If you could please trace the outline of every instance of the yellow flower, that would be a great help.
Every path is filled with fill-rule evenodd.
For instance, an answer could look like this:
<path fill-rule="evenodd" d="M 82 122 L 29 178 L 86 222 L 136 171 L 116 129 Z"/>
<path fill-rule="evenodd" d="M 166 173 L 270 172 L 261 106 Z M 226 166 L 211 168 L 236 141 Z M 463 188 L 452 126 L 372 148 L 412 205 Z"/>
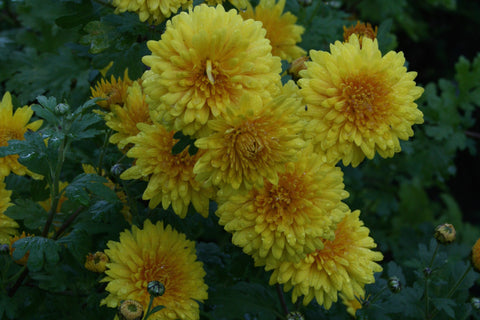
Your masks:
<path fill-rule="evenodd" d="M 390 52 L 383 56 L 379 50 L 377 41 L 364 37 L 361 48 L 355 33 L 347 43 L 337 42 L 329 48 L 332 53 L 310 50 L 311 62 L 306 62 L 307 69 L 299 72 L 303 79 L 299 79 L 300 91 L 308 106 L 306 117 L 310 120 L 311 136 L 316 149 L 326 153 L 327 161 L 336 162 L 341 159 L 344 165 L 356 166 L 366 158 L 372 159 L 377 151 L 381 157 L 388 158 L 401 151 L 399 139 L 406 140 L 413 135 L 412 125 L 423 123 L 423 115 L 414 102 L 423 93 L 423 89 L 415 85 L 416 72 L 406 72 L 403 53 Z"/>
<path fill-rule="evenodd" d="M 111 106 L 111 112 L 105 115 L 106 125 L 117 132 L 110 137 L 109 142 L 117 145 L 120 150 L 124 150 L 127 146 L 126 138 L 137 135 L 139 131 L 137 127 L 137 123 L 144 123 L 151 124 L 152 122 L 150 118 L 149 110 L 141 86 L 137 80 L 127 89 L 127 94 L 124 106 L 114 105 Z"/>
<path fill-rule="evenodd" d="M 128 87 L 132 84 L 132 80 L 128 76 L 128 69 L 125 69 L 123 80 L 119 77 L 117 80 L 112 74 L 110 81 L 103 79 L 96 84 L 95 87 L 90 87 L 91 93 L 91 98 L 95 98 L 99 97 L 105 99 L 96 102 L 99 106 L 106 110 L 110 110 L 112 105 L 118 105 L 123 106 L 126 100 Z"/>
<path fill-rule="evenodd" d="M 154 208 L 161 202 L 165 210 L 171 205 L 175 213 L 183 218 L 187 215 L 188 205 L 192 202 L 194 209 L 204 217 L 208 217 L 209 198 L 213 196 L 213 190 L 196 181 L 193 167 L 203 152 L 199 152 L 192 156 L 188 153 L 188 148 L 184 149 L 180 154 L 172 155 L 172 148 L 178 140 L 173 138 L 174 132 L 169 132 L 161 124 L 154 124 L 150 125 L 142 123 L 137 125 L 141 132 L 136 136 L 126 140 L 135 145 L 128 151 L 127 156 L 136 159 L 135 164 L 120 175 L 121 179 L 136 179 L 145 178 L 149 180 L 148 185 L 143 195 L 143 200 L 150 200 L 149 207 Z"/>
<path fill-rule="evenodd" d="M 322 239 L 333 239 L 335 227 L 348 211 L 348 207 L 340 201 L 349 195 L 344 189 L 343 174 L 339 168 L 322 162 L 319 155 L 313 153 L 310 146 L 300 152 L 298 161 L 287 163 L 284 172 L 279 174 L 279 179 L 276 185 L 265 180 L 264 188 L 254 188 L 247 192 L 230 193 L 225 196 L 219 195 L 219 206 L 216 212 L 219 217 L 219 223 L 224 226 L 225 230 L 233 234 L 232 241 L 235 245 L 242 247 L 244 252 L 254 257 L 256 265 L 265 265 L 267 270 L 274 268 L 283 261 L 298 262 L 308 254 L 324 247 Z"/>
<path fill-rule="evenodd" d="M 263 186 L 263 177 L 275 185 L 278 181 L 278 172 L 284 170 L 284 163 L 294 161 L 299 150 L 304 147 L 304 141 L 299 137 L 305 123 L 295 114 L 304 108 L 296 86 L 291 80 L 283 89 L 283 94 L 265 103 L 257 96 L 244 95 L 238 104 L 232 108 L 231 113 L 221 118 L 209 121 L 208 125 L 212 132 L 210 136 L 198 139 L 194 144 L 201 149 L 205 149 L 205 152 L 194 167 L 194 171 L 197 175 L 197 180 L 204 181 L 209 185 L 223 186 L 228 185 L 236 189 L 243 187 L 249 189 L 254 185 Z"/>
<path fill-rule="evenodd" d="M 10 93 L 6 91 L 0 103 L 0 147 L 7 146 L 9 140 L 24 140 L 24 135 L 27 130 L 37 131 L 44 121 L 39 120 L 29 123 L 34 111 L 28 106 L 17 108 L 13 114 L 13 107 Z M 7 176 L 12 172 L 17 175 L 23 175 L 27 174 L 36 179 L 42 178 L 42 176 L 32 172 L 18 162 L 18 155 L 9 155 L 5 157 L 0 157 L 0 178 Z"/>
<path fill-rule="evenodd" d="M 158 24 L 168 18 L 173 14 L 176 14 L 179 9 L 191 7 L 193 0 L 113 0 L 112 4 L 116 7 L 115 13 L 122 13 L 126 11 L 138 13 L 140 21 L 144 22 L 148 20 L 149 23 Z"/>
<path fill-rule="evenodd" d="M 343 28 L 344 30 L 343 38 L 344 36 L 344 41 L 348 41 L 350 37 L 352 34 L 356 34 L 359 42 L 360 46 L 362 45 L 362 39 L 365 37 L 372 39 L 372 40 L 376 38 L 378 29 L 378 27 L 373 28 L 370 23 L 364 24 L 366 23 L 361 23 L 357 20 L 357 24 L 348 28 L 344 26 Z"/>
<path fill-rule="evenodd" d="M 19 240 L 27 237 L 31 237 L 35 236 L 31 234 L 26 234 L 24 230 L 20 236 L 16 235 L 12 237 L 9 239 L 10 245 L 10 254 L 13 258 L 13 253 L 15 250 L 15 248 L 13 246 L 14 243 Z M 27 253 L 21 258 L 17 260 L 15 260 L 16 263 L 22 265 L 26 265 L 28 261 L 29 255 L 29 251 L 27 251 Z"/>
<path fill-rule="evenodd" d="M 203 4 L 196 7 L 188 13 L 182 12 L 167 22 L 166 29 L 160 41 L 149 41 L 147 44 L 153 55 L 143 57 L 143 61 L 150 69 L 143 74 L 143 85 L 154 120 L 166 124 L 169 130 L 181 131 L 185 134 L 197 137 L 208 135 L 207 121 L 225 115 L 228 105 L 237 104 L 244 93 L 253 93 L 266 97 L 276 90 L 280 83 L 281 62 L 279 58 L 272 56 L 270 43 L 265 37 L 265 30 L 261 28 L 261 23 L 253 20 L 244 21 L 234 9 L 226 12 L 222 6 L 212 7 Z"/>
<path fill-rule="evenodd" d="M 102 169 L 101 176 L 102 176 L 108 180 L 105 184 L 105 185 L 115 192 L 117 196 L 123 205 L 121 212 L 126 221 L 131 224 L 132 222 L 132 217 L 131 213 L 130 208 L 128 205 L 127 197 L 124 191 L 120 189 L 117 189 L 117 185 L 113 182 L 107 177 L 105 177 L 105 173 Z M 95 174 L 97 173 L 94 167 L 90 165 L 86 164 L 82 164 L 82 166 L 84 173 L 91 174 Z"/>
<path fill-rule="evenodd" d="M 295 24 L 297 18 L 290 12 L 283 13 L 286 0 L 279 0 L 277 4 L 275 0 L 260 0 L 259 4 L 253 9 L 250 3 L 245 11 L 240 10 L 239 13 L 245 19 L 253 19 L 262 22 L 263 26 L 266 30 L 266 38 L 269 39 L 272 47 L 272 54 L 290 62 L 306 54 L 306 51 L 295 44 L 301 42 L 301 35 L 306 31 L 304 27 Z"/>
<path fill-rule="evenodd" d="M 119 242 L 109 241 L 105 252 L 111 261 L 107 265 L 106 276 L 101 282 L 108 282 L 106 289 L 110 294 L 100 302 L 114 308 L 120 305 L 122 300 L 132 299 L 141 303 L 145 311 L 151 298 L 148 292 L 148 283 L 152 281 L 158 281 L 164 285 L 165 291 L 163 295 L 154 298 L 152 308 L 158 305 L 166 307 L 148 318 L 153 320 L 174 319 L 199 319 L 199 309 L 198 302 L 202 302 L 208 298 L 207 287 L 203 280 L 205 273 L 202 263 L 196 260 L 195 243 L 186 239 L 185 235 L 173 230 L 170 226 L 164 227 L 162 221 L 154 225 L 147 219 L 142 230 L 133 225 L 131 232 L 127 230 L 121 233 Z"/>
<path fill-rule="evenodd" d="M 472 253 L 471 258 L 472 264 L 475 270 L 479 272 L 480 272 L 480 239 L 478 239 L 472 248 Z"/>
<path fill-rule="evenodd" d="M 230 3 L 236 8 L 245 10 L 249 4 L 249 1 L 247 0 L 229 0 Z M 224 0 L 205 0 L 205 2 L 209 5 L 216 5 L 221 4 L 226 1 Z"/>
<path fill-rule="evenodd" d="M 109 261 L 108 257 L 105 253 L 101 252 L 97 252 L 94 254 L 90 253 L 87 255 L 84 267 L 88 270 L 94 272 L 98 273 L 102 273 L 106 270 L 106 266 Z"/>
<path fill-rule="evenodd" d="M 5 189 L 6 185 L 3 181 L 0 181 L 0 244 L 8 244 L 10 236 L 17 234 L 17 229 L 19 226 L 16 221 L 12 219 L 4 214 L 8 207 L 12 205 L 10 201 L 11 191 Z"/>
<path fill-rule="evenodd" d="M 382 271 L 382 267 L 375 262 L 383 259 L 382 253 L 370 250 L 377 246 L 369 235 L 369 229 L 365 227 L 359 217 L 360 212 L 356 210 L 347 214 L 337 227 L 334 240 L 324 240 L 324 248 L 311 253 L 299 263 L 283 262 L 274 271 L 270 279 L 270 284 L 280 283 L 284 284 L 284 290 L 287 291 L 293 288 L 292 298 L 295 303 L 299 296 L 304 295 L 303 304 L 307 305 L 313 298 L 327 309 L 331 307 L 332 303 L 337 301 L 338 293 L 343 293 L 346 299 L 352 299 L 364 292 L 364 285 L 375 282 L 374 273 Z"/>

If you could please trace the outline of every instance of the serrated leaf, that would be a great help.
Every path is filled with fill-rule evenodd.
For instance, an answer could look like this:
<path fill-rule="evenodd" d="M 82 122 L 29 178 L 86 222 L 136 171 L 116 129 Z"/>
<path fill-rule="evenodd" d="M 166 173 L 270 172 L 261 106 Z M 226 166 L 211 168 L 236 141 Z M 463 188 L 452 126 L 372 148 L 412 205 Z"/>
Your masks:
<path fill-rule="evenodd" d="M 453 300 L 444 298 L 430 298 L 430 300 L 435 307 L 440 311 L 442 311 L 446 313 L 449 317 L 454 318 L 455 318 L 455 311 L 454 313 L 453 307 L 455 307 L 455 303 Z"/>
<path fill-rule="evenodd" d="M 59 254 L 60 248 L 58 244 L 54 240 L 38 236 L 26 237 L 18 240 L 12 245 L 15 249 L 12 256 L 16 260 L 23 258 L 28 253 L 29 255 L 27 265 L 31 271 L 37 271 L 41 270 L 45 263 L 52 265 L 57 264 L 60 258 Z"/>
<path fill-rule="evenodd" d="M 71 200 L 77 201 L 86 207 L 90 201 L 90 196 L 89 192 L 100 198 L 104 199 L 109 202 L 114 202 L 118 201 L 118 198 L 113 190 L 106 186 L 105 184 L 107 181 L 106 179 L 98 175 L 94 174 L 80 174 L 66 187 L 65 192 L 67 197 Z"/>
<path fill-rule="evenodd" d="M 29 199 L 20 199 L 15 202 L 15 205 L 11 206 L 5 211 L 5 215 L 15 220 L 23 220 L 24 225 L 31 230 L 35 230 L 45 225 L 47 218 L 47 212 L 37 203 Z"/>

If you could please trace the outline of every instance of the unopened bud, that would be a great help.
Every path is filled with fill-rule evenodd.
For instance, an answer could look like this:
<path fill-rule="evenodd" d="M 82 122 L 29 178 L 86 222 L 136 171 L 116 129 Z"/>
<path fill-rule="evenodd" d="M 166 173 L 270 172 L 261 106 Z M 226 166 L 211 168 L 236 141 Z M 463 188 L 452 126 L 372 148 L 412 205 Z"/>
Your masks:
<path fill-rule="evenodd" d="M 147 286 L 147 289 L 149 294 L 154 297 L 158 297 L 163 295 L 165 291 L 165 287 L 164 286 L 161 282 L 157 281 L 150 281 Z"/>
<path fill-rule="evenodd" d="M 298 311 L 294 311 L 287 314 L 287 320 L 303 320 L 305 319 L 303 315 L 299 312 Z"/>
<path fill-rule="evenodd" d="M 401 283 L 399 279 L 397 277 L 393 276 L 388 279 L 388 287 L 392 293 L 397 293 L 401 291 Z"/>
<path fill-rule="evenodd" d="M 57 105 L 54 110 L 56 111 L 54 112 L 60 115 L 66 114 L 69 110 L 70 108 L 68 104 L 61 103 Z"/>
<path fill-rule="evenodd" d="M 110 170 L 111 174 L 115 176 L 120 176 L 122 172 L 123 174 L 124 169 L 122 165 L 120 164 L 116 164 L 112 166 Z"/>
<path fill-rule="evenodd" d="M 456 231 L 453 225 L 451 224 L 446 223 L 436 227 L 435 230 L 434 236 L 438 243 L 445 244 L 449 244 L 455 241 L 456 237 Z"/>
<path fill-rule="evenodd" d="M 470 302 L 471 302 L 472 307 L 477 310 L 480 310 L 480 298 L 476 297 L 472 297 Z"/>
<path fill-rule="evenodd" d="M 117 316 L 118 314 L 119 319 L 124 320 L 141 320 L 143 317 L 143 313 L 144 313 L 142 305 L 138 302 L 134 300 L 126 300 L 121 302 L 121 304 L 118 309 Z"/>
<path fill-rule="evenodd" d="M 425 277 L 429 277 L 431 275 L 432 271 L 432 269 L 428 267 L 425 267 L 423 270 L 423 272 L 425 276 Z"/>
<path fill-rule="evenodd" d="M 91 253 L 87 255 L 85 265 L 84 265 L 86 269 L 94 272 L 101 273 L 105 271 L 106 269 L 106 265 L 109 261 L 108 257 L 105 253 L 101 252 L 96 252 L 95 254 L 91 254 Z"/>
<path fill-rule="evenodd" d="M 309 56 L 304 56 L 299 58 L 298 58 L 291 63 L 287 72 L 291 75 L 293 80 L 296 81 L 300 78 L 300 71 L 304 70 L 307 68 L 305 64 L 305 62 L 309 60 Z"/>
<path fill-rule="evenodd" d="M 0 254 L 9 254 L 10 248 L 9 250 L 9 245 L 7 244 L 1 244 L 0 247 Z"/>

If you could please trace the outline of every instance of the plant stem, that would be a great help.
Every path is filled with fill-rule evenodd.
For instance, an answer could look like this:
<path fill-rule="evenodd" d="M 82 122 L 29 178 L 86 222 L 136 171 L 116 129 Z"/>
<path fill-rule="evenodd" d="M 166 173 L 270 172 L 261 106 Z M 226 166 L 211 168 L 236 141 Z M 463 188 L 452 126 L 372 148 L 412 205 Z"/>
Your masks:
<path fill-rule="evenodd" d="M 102 148 L 102 149 L 97 166 L 97 170 L 96 170 L 98 175 L 102 176 L 102 164 L 106 151 L 106 150 L 110 136 L 111 136 L 112 131 L 113 130 L 109 129 L 105 136 L 104 142 Z"/>
<path fill-rule="evenodd" d="M 8 292 L 8 296 L 11 297 L 13 297 L 27 276 L 29 272 L 29 271 L 27 267 L 24 268 L 26 269 L 24 269 L 15 283 L 13 287 L 9 288 Z"/>
<path fill-rule="evenodd" d="M 277 293 L 284 313 L 286 315 L 288 315 L 289 312 L 286 304 L 282 289 L 280 285 L 280 284 L 277 283 L 276 286 Z"/>
<path fill-rule="evenodd" d="M 82 211 L 84 208 L 85 207 L 81 206 L 66 220 L 56 232 L 53 238 L 55 240 L 57 240 L 59 237 L 66 229 L 78 216 Z"/>
<path fill-rule="evenodd" d="M 425 295 L 425 316 L 428 320 L 430 311 L 429 300 L 429 279 L 431 272 L 430 270 L 428 273 L 424 272 L 425 280 L 424 297 Z M 439 248 L 439 244 L 437 241 L 436 246 L 434 252 L 432 255 L 429 265 L 425 268 L 427 268 L 431 270 L 432 266 Z"/>

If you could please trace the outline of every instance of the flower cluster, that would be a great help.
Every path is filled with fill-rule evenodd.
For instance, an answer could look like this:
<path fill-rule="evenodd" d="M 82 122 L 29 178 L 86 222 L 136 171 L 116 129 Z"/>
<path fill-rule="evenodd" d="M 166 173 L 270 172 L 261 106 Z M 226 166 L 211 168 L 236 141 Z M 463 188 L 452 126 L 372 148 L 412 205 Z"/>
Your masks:
<path fill-rule="evenodd" d="M 364 285 L 374 282 L 374 273 L 383 270 L 378 263 L 383 257 L 360 218 L 360 210 L 352 210 L 343 202 L 349 195 L 343 183 L 343 173 L 336 163 L 357 166 L 366 158 L 372 159 L 376 153 L 383 157 L 391 157 L 400 150 L 399 140 L 406 140 L 413 135 L 412 126 L 423 122 L 423 115 L 414 102 L 424 91 L 414 83 L 416 72 L 406 72 L 404 55 L 393 51 L 382 56 L 371 25 L 346 30 L 346 40 L 330 45 L 330 52 L 311 50 L 309 59 L 298 45 L 305 28 L 295 24 L 297 18 L 284 10 L 285 0 L 261 0 L 254 9 L 248 1 L 231 1 L 234 6 L 246 9 L 226 11 L 219 0 L 210 0 L 186 12 L 181 12 L 168 20 L 161 39 L 146 43 L 152 53 L 141 60 L 148 67 L 141 78 L 124 89 L 123 104 L 113 103 L 105 116 L 106 124 L 117 132 L 109 139 L 135 161 L 120 177 L 148 181 L 142 197 L 152 209 L 161 204 L 166 211 L 170 206 L 180 218 L 186 217 L 190 205 L 205 218 L 209 214 L 210 201 L 216 201 L 219 224 L 232 235 L 232 242 L 253 258 L 256 265 L 273 271 L 269 284 L 282 284 L 286 291 L 292 291 L 293 303 L 302 295 L 305 306 L 314 299 L 328 310 L 340 295 L 345 302 L 365 296 Z M 154 304 L 166 307 L 153 317 L 160 319 L 198 319 L 198 303 L 207 298 L 201 263 L 195 261 L 193 242 L 160 222 L 155 225 L 146 220 L 143 231 L 135 226 L 120 235 L 120 242 L 109 242 L 105 253 L 110 259 L 104 280 L 110 295 L 101 303 L 117 308 L 122 300 L 138 300 L 145 310 L 148 303 L 147 283 L 157 280 L 165 286 L 165 294 L 154 298 Z M 128 8 L 127 1 L 115 0 L 114 4 L 121 10 L 138 11 L 141 20 L 160 21 L 178 10 L 186 1 L 137 1 Z M 281 59 L 291 62 L 298 85 L 293 81 L 281 82 Z M 180 144 L 183 149 L 174 152 Z"/>

